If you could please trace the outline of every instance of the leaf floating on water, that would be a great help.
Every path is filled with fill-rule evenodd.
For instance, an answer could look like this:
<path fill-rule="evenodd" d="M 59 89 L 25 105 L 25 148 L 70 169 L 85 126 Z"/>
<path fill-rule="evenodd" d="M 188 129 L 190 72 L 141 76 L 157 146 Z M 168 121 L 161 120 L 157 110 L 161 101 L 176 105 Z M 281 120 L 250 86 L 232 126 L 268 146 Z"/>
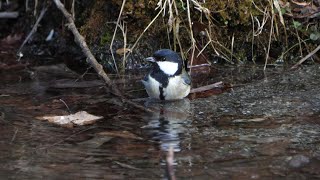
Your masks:
<path fill-rule="evenodd" d="M 104 118 L 101 116 L 97 116 L 90 114 L 85 111 L 80 111 L 76 113 L 64 116 L 49 116 L 37 117 L 37 119 L 44 120 L 48 120 L 49 122 L 64 126 L 69 127 L 73 127 L 73 125 L 81 125 L 79 126 L 92 124 L 95 123 L 97 119 L 98 120 Z"/>

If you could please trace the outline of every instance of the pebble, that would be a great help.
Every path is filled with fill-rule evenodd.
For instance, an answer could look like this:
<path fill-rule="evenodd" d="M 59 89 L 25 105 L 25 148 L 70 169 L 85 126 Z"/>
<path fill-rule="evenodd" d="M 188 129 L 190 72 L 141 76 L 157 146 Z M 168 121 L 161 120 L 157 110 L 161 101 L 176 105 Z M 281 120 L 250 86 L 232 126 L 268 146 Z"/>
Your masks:
<path fill-rule="evenodd" d="M 309 157 L 308 157 L 304 155 L 296 155 L 292 157 L 289 161 L 289 166 L 293 168 L 298 168 L 303 166 L 309 163 L 310 161 Z"/>

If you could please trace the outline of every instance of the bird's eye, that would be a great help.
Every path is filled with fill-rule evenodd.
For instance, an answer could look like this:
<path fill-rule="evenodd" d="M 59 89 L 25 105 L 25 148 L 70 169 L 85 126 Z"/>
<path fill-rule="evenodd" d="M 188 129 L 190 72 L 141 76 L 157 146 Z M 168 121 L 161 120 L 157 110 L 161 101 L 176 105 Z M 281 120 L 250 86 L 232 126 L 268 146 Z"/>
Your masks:
<path fill-rule="evenodd" d="M 167 59 L 163 58 L 160 60 L 164 61 Z"/>

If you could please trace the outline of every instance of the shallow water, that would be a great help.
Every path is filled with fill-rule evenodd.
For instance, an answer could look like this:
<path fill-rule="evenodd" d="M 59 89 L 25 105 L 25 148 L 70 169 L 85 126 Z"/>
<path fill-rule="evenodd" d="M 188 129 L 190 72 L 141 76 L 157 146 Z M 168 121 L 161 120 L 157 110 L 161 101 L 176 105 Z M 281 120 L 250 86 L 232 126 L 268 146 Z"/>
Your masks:
<path fill-rule="evenodd" d="M 53 75 L 46 72 L 37 73 L 37 78 L 30 77 L 30 72 L 23 70 L 6 72 L 0 87 L 0 137 L 0 175 L 1 179 L 160 179 L 168 179 L 166 159 L 168 149 L 173 148 L 174 154 L 173 168 L 177 179 L 320 179 L 320 137 L 320 111 L 319 66 L 312 66 L 288 73 L 278 68 L 268 69 L 266 74 L 259 68 L 244 67 L 236 68 L 217 67 L 204 74 L 194 72 L 194 86 L 205 85 L 220 81 L 231 84 L 234 88 L 209 97 L 173 102 L 162 103 L 142 100 L 137 102 L 152 109 L 154 113 L 146 113 L 123 104 L 99 86 L 84 88 L 57 88 L 56 84 L 57 80 L 64 79 L 74 80 L 70 74 L 61 76 Z M 105 117 L 94 124 L 80 127 L 66 128 L 36 119 L 36 117 L 51 114 L 59 115 L 85 110 L 95 115 Z M 140 98 L 146 95 L 140 82 L 142 74 L 133 74 L 123 77 L 112 77 L 118 85 L 133 98 Z"/>

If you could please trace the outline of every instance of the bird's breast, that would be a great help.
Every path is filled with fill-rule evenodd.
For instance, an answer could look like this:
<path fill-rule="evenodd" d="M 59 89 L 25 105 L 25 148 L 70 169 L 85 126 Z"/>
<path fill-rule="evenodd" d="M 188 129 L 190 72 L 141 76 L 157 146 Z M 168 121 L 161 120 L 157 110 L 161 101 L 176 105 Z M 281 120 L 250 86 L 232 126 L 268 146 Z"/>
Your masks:
<path fill-rule="evenodd" d="M 181 76 L 177 76 L 169 77 L 167 85 L 165 86 L 158 81 L 154 78 L 152 76 L 148 75 L 148 79 L 147 77 L 146 80 L 142 81 L 144 85 L 149 96 L 152 98 L 164 100 L 169 100 L 182 99 L 188 95 L 190 91 L 190 85 L 185 83 L 183 78 Z"/>
<path fill-rule="evenodd" d="M 163 86 L 154 78 L 149 74 L 146 79 L 142 81 L 149 96 L 149 97 L 159 99 L 160 95 L 160 91 L 159 87 Z"/>
<path fill-rule="evenodd" d="M 187 96 L 190 92 L 190 85 L 184 83 L 184 79 L 180 76 L 169 77 L 169 82 L 166 88 L 164 88 L 164 95 L 166 100 L 178 99 L 182 99 Z"/>

